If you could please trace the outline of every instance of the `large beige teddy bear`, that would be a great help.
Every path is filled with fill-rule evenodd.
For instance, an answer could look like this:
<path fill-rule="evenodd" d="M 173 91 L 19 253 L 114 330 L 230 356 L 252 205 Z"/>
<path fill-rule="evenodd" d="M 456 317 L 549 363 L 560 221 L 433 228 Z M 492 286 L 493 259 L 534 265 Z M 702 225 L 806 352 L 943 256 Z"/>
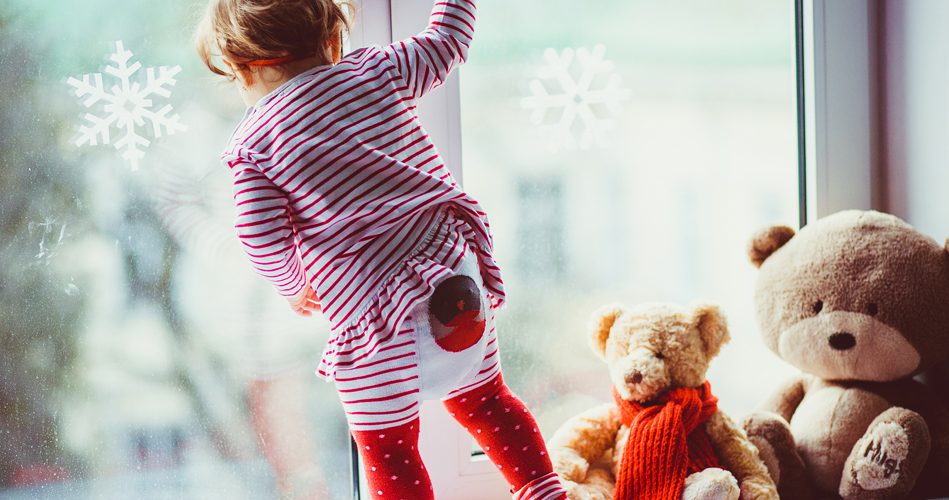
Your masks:
<path fill-rule="evenodd" d="M 593 314 L 589 330 L 589 341 L 594 352 L 608 364 L 616 403 L 600 406 L 572 418 L 557 431 L 548 444 L 554 469 L 561 477 L 571 500 L 602 500 L 642 498 L 653 500 L 778 500 L 776 489 L 754 446 L 749 442 L 744 433 L 718 406 L 705 377 L 709 362 L 729 339 L 725 318 L 716 306 L 701 301 L 685 307 L 673 304 L 648 303 L 632 308 L 615 305 L 602 308 Z"/>
<path fill-rule="evenodd" d="M 893 216 L 871 211 L 844 211 L 819 220 L 796 232 L 787 226 L 773 226 L 762 229 L 750 240 L 749 256 L 759 270 L 755 298 L 758 320 L 765 345 L 803 372 L 780 386 L 745 423 L 746 431 L 759 448 L 784 500 L 804 500 L 839 496 L 847 500 L 949 497 L 949 411 L 933 392 L 912 378 L 949 357 L 949 243 L 942 245 Z"/>

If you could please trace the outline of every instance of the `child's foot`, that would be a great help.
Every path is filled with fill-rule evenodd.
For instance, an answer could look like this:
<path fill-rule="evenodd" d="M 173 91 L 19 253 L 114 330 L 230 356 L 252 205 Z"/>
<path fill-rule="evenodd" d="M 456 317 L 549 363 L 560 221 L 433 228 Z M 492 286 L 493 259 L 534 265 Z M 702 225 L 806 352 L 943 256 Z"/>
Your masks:
<path fill-rule="evenodd" d="M 739 500 L 740 490 L 737 481 L 731 473 L 719 468 L 709 468 L 686 477 L 682 494 L 682 500 Z"/>

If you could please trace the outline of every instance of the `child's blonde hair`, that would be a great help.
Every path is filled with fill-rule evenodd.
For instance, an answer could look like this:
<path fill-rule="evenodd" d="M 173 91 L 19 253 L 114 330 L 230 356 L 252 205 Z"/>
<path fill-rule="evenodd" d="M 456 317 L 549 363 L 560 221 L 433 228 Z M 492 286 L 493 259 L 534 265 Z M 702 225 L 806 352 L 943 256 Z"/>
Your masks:
<path fill-rule="evenodd" d="M 232 64 L 233 69 L 244 71 L 249 69 L 248 62 L 277 59 L 288 55 L 300 59 L 316 56 L 328 63 L 333 61 L 335 53 L 340 50 L 338 38 L 341 29 L 349 27 L 355 7 L 351 0 L 211 0 L 195 32 L 194 42 L 201 58 L 212 72 L 234 79 L 232 74 L 214 64 L 213 58 L 219 55 Z M 350 11 L 348 17 L 344 7 Z"/>

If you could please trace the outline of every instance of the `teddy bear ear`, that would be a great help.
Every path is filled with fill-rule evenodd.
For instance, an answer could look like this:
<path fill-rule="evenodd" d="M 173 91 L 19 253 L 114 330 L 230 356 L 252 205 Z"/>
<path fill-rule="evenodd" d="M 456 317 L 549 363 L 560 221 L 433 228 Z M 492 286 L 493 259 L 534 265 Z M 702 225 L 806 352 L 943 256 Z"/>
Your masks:
<path fill-rule="evenodd" d="M 762 228 L 754 233 L 748 244 L 747 251 L 749 258 L 755 267 L 760 268 L 764 261 L 785 244 L 795 235 L 795 230 L 787 226 L 779 225 L 775 225 Z"/>
<path fill-rule="evenodd" d="M 605 360 L 605 356 L 606 344 L 610 334 L 610 331 L 616 319 L 624 313 L 627 309 L 622 305 L 617 303 L 601 307 L 592 313 L 588 327 L 588 339 L 591 349 L 601 358 Z"/>
<path fill-rule="evenodd" d="M 704 345 L 704 352 L 707 360 L 714 357 L 719 353 L 722 346 L 730 340 L 726 319 L 718 306 L 704 301 L 697 301 L 689 304 L 693 311 L 693 323 L 697 326 L 699 333 Z"/>

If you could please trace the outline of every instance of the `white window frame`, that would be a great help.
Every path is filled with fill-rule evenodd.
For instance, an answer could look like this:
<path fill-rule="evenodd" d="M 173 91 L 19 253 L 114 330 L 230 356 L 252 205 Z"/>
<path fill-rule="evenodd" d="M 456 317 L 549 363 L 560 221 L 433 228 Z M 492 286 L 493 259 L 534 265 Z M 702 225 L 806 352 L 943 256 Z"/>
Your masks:
<path fill-rule="evenodd" d="M 803 142 L 803 179 L 806 209 L 802 222 L 809 222 L 844 209 L 886 210 L 885 181 L 882 169 L 882 88 L 880 84 L 880 10 L 883 3 L 873 0 L 796 0 L 798 19 L 799 68 L 799 86 L 803 87 L 803 102 L 799 102 Z"/>
<path fill-rule="evenodd" d="M 355 0 L 357 7 L 356 21 L 350 38 L 352 47 L 356 48 L 374 45 L 384 45 L 413 36 L 426 27 L 433 5 L 432 0 Z M 447 81 L 418 102 L 418 113 L 444 161 L 457 181 L 462 182 L 462 169 L 459 80 L 457 71 L 453 71 Z"/>
<path fill-rule="evenodd" d="M 500 473 L 485 456 L 473 456 L 471 452 L 472 437 L 447 412 L 438 401 L 425 401 L 421 408 L 419 450 L 431 478 L 435 497 L 441 500 L 505 500 L 511 497 L 510 487 Z M 433 6 L 433 0 L 356 0 L 357 16 L 350 38 L 351 48 L 357 48 L 372 45 L 384 45 L 418 34 L 426 25 Z M 419 101 L 417 109 L 420 119 L 452 174 L 459 183 L 463 180 L 461 145 L 460 92 L 458 72 L 454 71 L 446 82 Z M 362 470 L 359 466 L 360 491 L 368 491 Z M 367 497 L 356 492 L 354 499 Z"/>

